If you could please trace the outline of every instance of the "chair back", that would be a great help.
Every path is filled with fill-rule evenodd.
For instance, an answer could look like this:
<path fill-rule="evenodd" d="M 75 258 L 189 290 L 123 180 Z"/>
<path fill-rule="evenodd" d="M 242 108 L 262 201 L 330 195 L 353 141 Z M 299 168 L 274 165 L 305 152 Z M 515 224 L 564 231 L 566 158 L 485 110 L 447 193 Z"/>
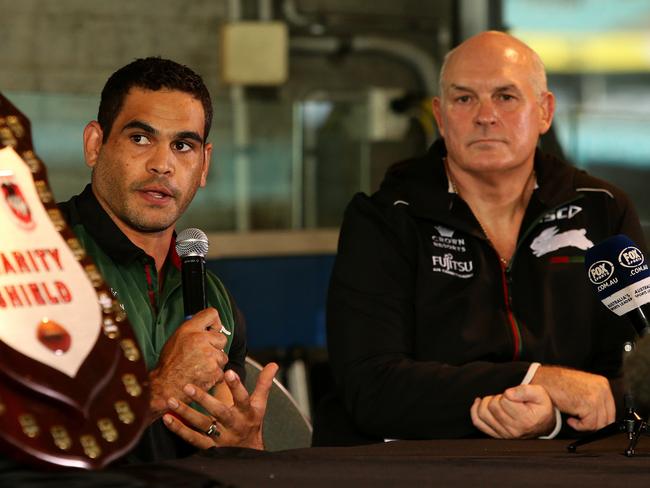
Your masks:
<path fill-rule="evenodd" d="M 293 397 L 279 381 L 274 379 L 269 395 L 263 427 L 263 436 L 266 450 L 271 451 L 310 447 L 312 434 L 312 426 L 310 420 L 302 413 Z M 250 357 L 246 357 L 245 369 L 246 373 L 245 387 L 250 394 L 254 389 L 262 366 Z"/>

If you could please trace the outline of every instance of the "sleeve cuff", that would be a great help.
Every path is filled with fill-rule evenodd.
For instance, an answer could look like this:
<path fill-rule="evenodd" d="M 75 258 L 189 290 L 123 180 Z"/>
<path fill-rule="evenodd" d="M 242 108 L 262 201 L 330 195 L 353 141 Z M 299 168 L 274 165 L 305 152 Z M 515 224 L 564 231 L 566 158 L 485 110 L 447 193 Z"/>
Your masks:
<path fill-rule="evenodd" d="M 537 438 L 546 440 L 555 438 L 561 430 L 562 424 L 562 419 L 561 414 L 558 408 L 554 407 L 556 422 L 555 426 L 552 432 L 545 436 L 541 436 Z M 522 385 L 526 385 L 530 383 L 541 364 L 538 362 L 532 362 L 526 374 L 521 383 Z"/>
<path fill-rule="evenodd" d="M 525 376 L 521 382 L 521 385 L 526 385 L 530 383 L 541 364 L 538 362 L 534 362 L 532 363 L 531 363 Z"/>
<path fill-rule="evenodd" d="M 555 427 L 551 433 L 545 436 L 543 436 L 537 437 L 540 439 L 547 440 L 552 439 L 556 437 L 560 431 L 562 426 L 562 419 L 561 414 L 558 408 L 554 406 L 556 420 L 556 424 Z"/>

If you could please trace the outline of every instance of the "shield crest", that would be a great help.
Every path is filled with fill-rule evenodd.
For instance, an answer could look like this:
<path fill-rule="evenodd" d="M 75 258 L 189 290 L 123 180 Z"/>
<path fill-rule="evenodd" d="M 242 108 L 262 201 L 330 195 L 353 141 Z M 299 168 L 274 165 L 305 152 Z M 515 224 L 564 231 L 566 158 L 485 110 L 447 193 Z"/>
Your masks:
<path fill-rule="evenodd" d="M 0 177 L 0 184 L 5 203 L 11 211 L 13 215 L 21 225 L 30 230 L 34 227 L 31 211 L 27 203 L 19 186 L 11 179 L 7 177 Z"/>

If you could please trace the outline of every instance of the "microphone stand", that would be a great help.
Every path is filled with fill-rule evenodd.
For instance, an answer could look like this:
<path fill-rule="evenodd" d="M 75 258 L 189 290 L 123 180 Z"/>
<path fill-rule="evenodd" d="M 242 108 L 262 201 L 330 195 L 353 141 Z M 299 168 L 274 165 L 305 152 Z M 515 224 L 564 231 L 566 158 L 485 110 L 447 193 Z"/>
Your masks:
<path fill-rule="evenodd" d="M 627 387 L 624 396 L 624 406 L 625 410 L 623 418 L 584 436 L 567 446 L 568 452 L 576 452 L 577 447 L 621 433 L 626 433 L 629 443 L 623 454 L 628 457 L 635 455 L 635 448 L 640 436 L 648 430 L 648 422 L 637 413 L 633 396 Z M 639 307 L 630 317 L 634 326 L 638 336 L 643 337 L 650 332 L 647 319 L 642 311 Z M 634 342 L 625 342 L 623 345 L 623 360 L 634 351 Z"/>

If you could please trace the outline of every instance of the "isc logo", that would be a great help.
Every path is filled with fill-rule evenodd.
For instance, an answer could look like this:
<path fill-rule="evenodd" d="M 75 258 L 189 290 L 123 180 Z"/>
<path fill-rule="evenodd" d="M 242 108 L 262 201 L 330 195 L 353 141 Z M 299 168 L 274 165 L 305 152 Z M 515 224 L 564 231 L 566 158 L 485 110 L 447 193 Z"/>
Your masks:
<path fill-rule="evenodd" d="M 570 205 L 568 206 L 562 207 L 553 212 L 546 214 L 543 219 L 544 222 L 550 222 L 558 220 L 569 219 L 573 218 L 577 214 L 582 211 L 582 208 L 574 205 Z"/>
<path fill-rule="evenodd" d="M 614 267 L 612 263 L 608 261 L 602 260 L 594 263 L 589 267 L 588 272 L 588 276 L 591 282 L 596 285 L 600 284 L 608 280 L 612 275 L 614 271 Z"/>
<path fill-rule="evenodd" d="M 628 268 L 633 268 L 641 265 L 644 261 L 644 256 L 638 248 L 630 246 L 622 250 L 618 256 L 618 260 L 621 265 Z"/>

